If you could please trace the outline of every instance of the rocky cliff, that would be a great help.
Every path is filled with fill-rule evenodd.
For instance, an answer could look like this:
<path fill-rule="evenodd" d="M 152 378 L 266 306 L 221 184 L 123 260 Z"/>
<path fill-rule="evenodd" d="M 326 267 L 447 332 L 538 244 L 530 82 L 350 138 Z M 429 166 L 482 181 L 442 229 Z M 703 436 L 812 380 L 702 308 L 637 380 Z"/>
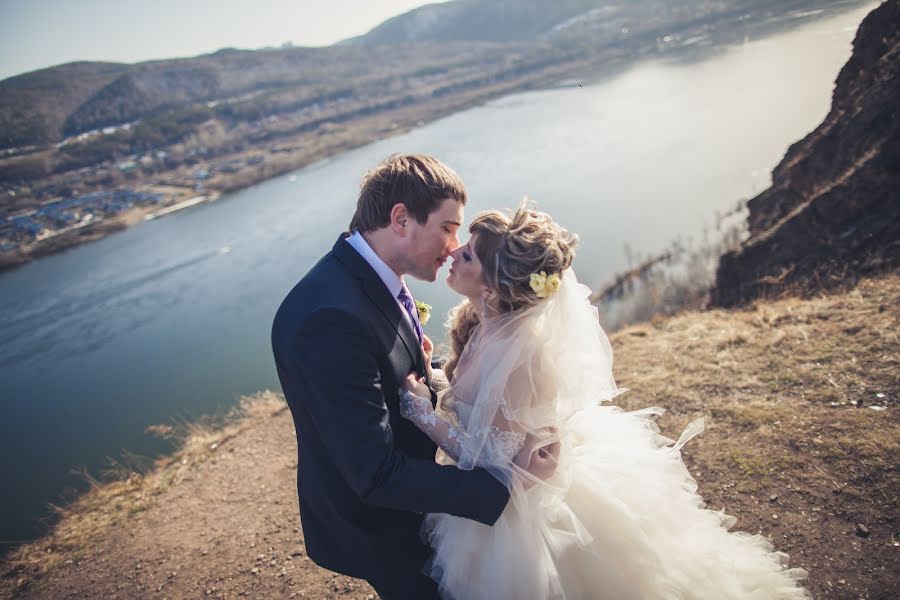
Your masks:
<path fill-rule="evenodd" d="M 811 292 L 855 281 L 862 274 L 894 268 L 900 263 L 900 0 L 887 0 L 864 19 L 854 40 L 852 56 L 837 77 L 831 110 L 821 125 L 802 140 L 791 146 L 773 173 L 773 186 L 749 201 L 749 238 L 739 249 L 721 256 L 711 300 L 713 305 L 729 307 L 764 296 L 776 296 L 788 292 Z"/>

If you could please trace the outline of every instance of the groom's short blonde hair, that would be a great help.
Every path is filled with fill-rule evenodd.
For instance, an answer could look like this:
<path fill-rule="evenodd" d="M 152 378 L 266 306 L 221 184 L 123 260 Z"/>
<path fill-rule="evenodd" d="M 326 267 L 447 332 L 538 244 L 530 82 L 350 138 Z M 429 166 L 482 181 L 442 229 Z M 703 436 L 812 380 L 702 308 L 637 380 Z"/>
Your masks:
<path fill-rule="evenodd" d="M 448 166 L 431 156 L 414 154 L 396 154 L 389 157 L 365 175 L 362 181 L 356 210 L 348 230 L 365 232 L 379 229 L 389 225 L 391 211 L 394 205 L 401 202 L 417 222 L 424 225 L 431 213 L 438 209 L 444 199 L 453 198 L 464 205 L 467 200 L 465 186 L 457 174 Z"/>

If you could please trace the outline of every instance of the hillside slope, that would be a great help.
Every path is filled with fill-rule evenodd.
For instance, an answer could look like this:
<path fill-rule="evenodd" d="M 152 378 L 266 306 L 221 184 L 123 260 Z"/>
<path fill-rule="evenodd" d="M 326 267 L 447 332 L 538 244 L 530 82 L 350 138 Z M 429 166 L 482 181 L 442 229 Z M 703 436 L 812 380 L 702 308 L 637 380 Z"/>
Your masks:
<path fill-rule="evenodd" d="M 772 186 L 748 202 L 750 238 L 740 248 L 721 257 L 711 301 L 717 306 L 731 306 L 762 296 L 773 296 L 797 290 L 812 291 L 849 282 L 862 274 L 888 269 L 900 264 L 900 68 L 900 1 L 887 0 L 864 19 L 857 32 L 852 55 L 837 77 L 831 110 L 821 125 L 802 140 L 791 146 L 773 173 Z"/>
<path fill-rule="evenodd" d="M 362 36 L 347 40 L 344 44 L 365 45 L 391 44 L 401 42 L 442 42 L 463 40 L 501 42 L 529 42 L 574 32 L 596 34 L 603 32 L 617 34 L 623 29 L 633 33 L 658 27 L 662 25 L 676 29 L 688 22 L 718 17 L 735 12 L 760 10 L 772 6 L 784 11 L 792 2 L 773 2 L 768 0 L 684 0 L 677 2 L 662 0 L 632 0 L 628 3 L 609 0 L 558 0 L 551 2 L 536 0 L 453 0 L 449 2 L 429 4 L 389 19 Z"/>
<path fill-rule="evenodd" d="M 51 67 L 13 77 L 0 81 L 0 148 L 28 145 L 46 144 L 61 139 L 62 122 L 66 115 L 120 75 L 129 69 L 129 64 L 77 62 L 60 67 Z"/>
<path fill-rule="evenodd" d="M 156 116 L 165 111 L 199 111 L 204 119 L 217 115 L 236 123 L 258 119 L 270 114 L 296 111 L 323 103 L 372 92 L 393 79 L 412 76 L 424 66 L 451 68 L 458 63 L 481 62 L 484 57 L 481 50 L 450 45 L 440 49 L 418 49 L 414 57 L 404 56 L 395 50 L 376 50 L 349 47 L 293 48 L 254 51 L 226 49 L 210 54 L 190 58 L 152 61 L 130 65 L 99 63 L 70 63 L 0 81 L 0 148 L 60 141 L 67 136 Z M 158 129 L 160 123 L 149 123 Z"/>
<path fill-rule="evenodd" d="M 613 336 L 618 384 L 633 390 L 619 398 L 627 410 L 656 405 L 670 409 L 659 421 L 663 433 L 674 438 L 690 420 L 704 415 L 708 430 L 685 447 L 685 460 L 709 506 L 737 516 L 737 529 L 764 534 L 811 574 L 807 584 L 815 598 L 894 599 L 900 595 L 900 574 L 896 569 L 898 518 L 900 423 L 897 412 L 900 401 L 900 273 L 865 281 L 849 292 L 807 300 L 787 299 L 742 310 L 690 313 L 625 330 Z M 154 471 L 96 488 L 71 507 L 51 536 L 20 549 L 0 573 L 0 598 L 239 598 L 370 598 L 373 592 L 365 583 L 319 569 L 306 556 L 298 520 L 295 480 L 296 454 L 292 420 L 281 398 L 271 392 L 246 402 L 244 416 L 222 429 L 195 429 L 179 453 L 161 460 Z"/>

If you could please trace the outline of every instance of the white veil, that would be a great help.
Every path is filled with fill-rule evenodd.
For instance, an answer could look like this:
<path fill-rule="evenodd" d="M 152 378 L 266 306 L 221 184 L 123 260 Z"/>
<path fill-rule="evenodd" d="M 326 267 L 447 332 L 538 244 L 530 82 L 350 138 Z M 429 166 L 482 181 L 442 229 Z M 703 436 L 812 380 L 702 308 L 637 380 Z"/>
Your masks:
<path fill-rule="evenodd" d="M 612 373 L 612 348 L 599 323 L 597 309 L 589 303 L 590 289 L 579 283 L 571 267 L 563 272 L 559 289 L 533 306 L 523 310 L 487 317 L 473 332 L 461 355 L 453 377 L 451 395 L 445 401 L 453 404 L 463 432 L 458 466 L 465 470 L 490 461 L 483 461 L 492 427 L 526 435 L 527 443 L 534 451 L 565 438 L 569 420 L 580 411 L 611 399 L 622 391 L 615 384 Z"/>

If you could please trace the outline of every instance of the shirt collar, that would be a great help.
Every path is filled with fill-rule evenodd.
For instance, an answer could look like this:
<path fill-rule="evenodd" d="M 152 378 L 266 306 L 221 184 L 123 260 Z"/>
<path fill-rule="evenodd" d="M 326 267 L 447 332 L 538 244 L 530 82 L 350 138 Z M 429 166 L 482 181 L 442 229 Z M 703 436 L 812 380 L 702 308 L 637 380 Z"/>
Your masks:
<path fill-rule="evenodd" d="M 352 233 L 346 240 L 375 271 L 393 297 L 396 299 L 403 287 L 403 279 L 392 270 L 377 254 L 367 242 L 358 230 Z"/>

